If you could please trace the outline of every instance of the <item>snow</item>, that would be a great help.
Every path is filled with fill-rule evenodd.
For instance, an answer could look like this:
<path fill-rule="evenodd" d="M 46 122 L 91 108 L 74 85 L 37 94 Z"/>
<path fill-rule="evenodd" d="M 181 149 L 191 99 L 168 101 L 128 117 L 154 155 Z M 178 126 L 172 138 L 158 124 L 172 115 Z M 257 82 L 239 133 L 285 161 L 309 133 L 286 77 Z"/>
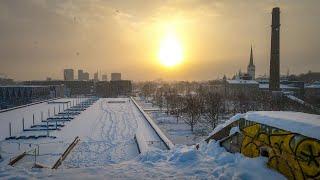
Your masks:
<path fill-rule="evenodd" d="M 157 126 L 147 114 L 129 98 L 106 98 L 99 100 L 62 127 L 60 131 L 51 131 L 49 135 L 56 136 L 55 140 L 48 138 L 33 140 L 6 140 L 0 141 L 0 153 L 3 158 L 0 162 L 0 179 L 34 179 L 38 178 L 55 179 L 156 179 L 284 179 L 284 177 L 275 171 L 270 169 L 266 165 L 267 159 L 262 157 L 256 158 L 247 158 L 240 154 L 232 154 L 228 152 L 213 140 L 208 144 L 202 142 L 198 151 L 194 146 L 178 145 L 173 146 L 168 151 L 156 131 Z M 45 169 L 30 169 L 33 159 L 30 155 L 13 167 L 7 165 L 10 158 L 25 150 L 32 150 L 39 147 L 41 153 L 37 158 L 38 163 L 51 167 L 77 135 L 81 140 L 57 170 Z M 16 112 L 23 115 L 30 124 L 30 115 L 35 112 L 58 104 L 45 104 L 26 107 L 34 111 L 29 112 L 22 108 Z M 8 124 L 7 118 L 13 122 L 21 120 L 9 117 L 15 116 L 6 111 L 5 116 L 0 112 L 1 123 Z M 139 155 L 137 145 L 134 139 L 135 134 L 139 143 L 144 145 L 144 150 Z M 239 114 L 228 120 L 226 124 L 233 122 L 246 114 Z M 6 137 L 7 133 L 1 131 L 0 135 Z M 223 124 L 217 127 L 221 129 L 227 125 Z M 120 103 L 108 103 L 112 101 Z"/>
<path fill-rule="evenodd" d="M 319 134 L 320 126 L 320 115 L 309 114 L 300 112 L 278 111 L 258 111 L 254 112 L 248 112 L 243 116 L 245 119 L 278 128 L 292 132 L 297 133 L 302 135 L 320 140 L 320 132 Z"/>
<path fill-rule="evenodd" d="M 320 140 L 320 132 L 319 134 L 320 126 L 320 115 L 310 114 L 300 112 L 282 111 L 253 111 L 242 114 L 238 114 L 234 116 L 228 120 L 223 124 L 219 125 L 210 133 L 208 137 L 209 137 L 216 133 L 225 127 L 238 120 L 242 118 L 255 122 L 267 125 L 292 132 L 297 133 L 302 135 Z"/>
<path fill-rule="evenodd" d="M 140 152 L 143 153 L 149 151 L 151 149 L 146 142 L 146 141 L 141 133 L 142 132 L 137 132 L 135 135 L 136 140 L 139 147 Z"/>
<path fill-rule="evenodd" d="M 298 89 L 298 87 L 294 87 L 282 84 L 280 84 L 280 89 Z M 259 88 L 262 89 L 269 89 L 269 84 L 267 84 L 261 83 L 263 84 L 259 84 Z"/>
<path fill-rule="evenodd" d="M 226 81 L 230 84 L 259 84 L 257 81 L 253 80 L 248 80 L 237 79 L 233 80 L 228 80 Z"/>
<path fill-rule="evenodd" d="M 65 126 L 59 131 L 50 131 L 50 136 L 57 137 L 54 139 L 46 138 L 34 140 L 19 140 L 1 141 L 1 146 L 6 153 L 1 154 L 7 159 L 26 149 L 40 147 L 40 156 L 36 161 L 51 167 L 69 144 L 73 141 L 76 136 L 79 136 L 80 142 L 62 164 L 65 168 L 101 166 L 108 164 L 117 163 L 131 159 L 138 155 L 137 145 L 134 139 L 134 134 L 140 133 L 140 141 L 153 148 L 167 149 L 157 134 L 133 102 L 126 98 L 116 99 L 108 98 L 99 100 L 69 122 L 66 122 Z M 40 134 L 45 135 L 47 131 L 22 131 L 14 134 L 23 135 L 30 135 Z M 47 106 L 53 106 L 58 104 L 43 104 L 40 107 L 36 105 L 30 107 L 36 111 L 47 108 Z M 19 109 L 25 116 L 31 113 L 23 109 Z M 121 103 L 109 103 L 117 101 Z M 25 126 L 30 127 L 31 123 Z M 8 136 L 5 132 L 3 136 Z M 8 117 L 13 114 L 10 114 L 5 117 Z"/>
<path fill-rule="evenodd" d="M 168 115 L 167 113 L 163 112 L 150 112 L 150 116 L 155 120 L 157 124 L 171 141 L 175 144 L 179 144 L 192 145 L 196 144 L 200 141 L 206 136 L 208 132 L 206 132 L 207 126 L 202 126 L 202 124 L 198 123 L 195 128 L 194 132 L 192 132 L 189 125 L 185 123 L 185 121 L 181 118 L 183 117 L 179 117 L 178 122 L 176 117 L 172 115 Z"/>
<path fill-rule="evenodd" d="M 316 81 L 311 84 L 306 85 L 305 88 L 314 88 L 319 89 L 320 87 L 320 81 Z"/>
<path fill-rule="evenodd" d="M 64 169 L 53 170 L 45 169 L 35 169 L 13 168 L 9 166 L 0 167 L 0 176 L 4 179 L 29 179 L 33 178 L 60 179 L 285 179 L 285 177 L 273 170 L 268 168 L 266 164 L 267 158 L 260 157 L 258 158 L 248 158 L 238 153 L 234 154 L 229 153 L 216 142 L 213 141 L 208 144 L 201 144 L 200 149 L 196 150 L 193 146 L 175 146 L 171 151 L 154 150 L 143 153 L 131 160 L 116 164 L 110 164 L 103 166 L 82 168 Z"/>
<path fill-rule="evenodd" d="M 130 98 L 137 107 L 144 117 L 148 122 L 150 125 L 156 132 L 159 136 L 159 138 L 161 138 L 169 149 L 172 148 L 173 148 L 174 144 L 168 139 L 160 129 L 150 117 L 147 113 L 145 113 L 143 109 L 139 106 L 137 102 L 135 102 L 134 98 Z"/>
<path fill-rule="evenodd" d="M 302 100 L 292 95 L 286 95 L 288 98 L 301 104 L 305 104 L 306 103 Z"/>
<path fill-rule="evenodd" d="M 35 116 L 35 123 L 39 123 L 41 120 L 41 111 L 43 114 L 43 119 L 46 119 L 48 116 L 48 110 L 50 111 L 50 115 L 52 116 L 55 108 L 56 114 L 58 111 L 60 105 L 60 109 L 62 112 L 63 106 L 62 108 L 62 104 L 49 104 L 46 102 L 42 102 L 44 103 L 36 104 L 13 110 L 0 113 L 0 141 L 4 139 L 9 136 L 9 123 L 11 123 L 12 131 L 12 135 L 22 132 L 22 118 L 24 118 L 26 128 L 31 126 L 33 123 L 33 113 Z M 73 99 L 64 99 L 67 100 L 75 100 Z M 65 107 L 66 109 L 66 104 Z"/>
<path fill-rule="evenodd" d="M 241 118 L 243 118 L 243 114 L 237 113 L 239 114 L 237 114 L 229 119 L 230 120 L 225 121 L 225 123 L 219 125 L 207 136 L 209 137 L 218 132 L 222 129 L 234 122 L 240 119 Z"/>
<path fill-rule="evenodd" d="M 237 127 L 233 127 L 230 129 L 229 136 L 230 136 L 236 133 L 240 133 L 240 131 L 239 126 L 235 126 Z"/>

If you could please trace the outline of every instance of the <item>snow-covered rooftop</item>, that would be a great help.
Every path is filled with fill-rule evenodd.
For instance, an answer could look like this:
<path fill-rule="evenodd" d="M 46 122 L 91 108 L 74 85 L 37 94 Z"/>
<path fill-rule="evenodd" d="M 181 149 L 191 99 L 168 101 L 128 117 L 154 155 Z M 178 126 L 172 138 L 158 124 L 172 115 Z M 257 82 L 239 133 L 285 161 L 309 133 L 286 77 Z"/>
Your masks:
<path fill-rule="evenodd" d="M 237 79 L 233 80 L 228 80 L 226 81 L 230 84 L 259 84 L 257 81 L 253 80 L 248 80 Z"/>
<path fill-rule="evenodd" d="M 320 88 L 320 81 L 316 81 L 313 83 L 305 86 L 305 88 Z"/>
<path fill-rule="evenodd" d="M 282 84 L 280 84 L 280 89 L 298 89 L 298 87 L 294 87 Z M 269 88 L 269 84 L 259 84 L 259 88 L 262 89 L 268 89 Z"/>

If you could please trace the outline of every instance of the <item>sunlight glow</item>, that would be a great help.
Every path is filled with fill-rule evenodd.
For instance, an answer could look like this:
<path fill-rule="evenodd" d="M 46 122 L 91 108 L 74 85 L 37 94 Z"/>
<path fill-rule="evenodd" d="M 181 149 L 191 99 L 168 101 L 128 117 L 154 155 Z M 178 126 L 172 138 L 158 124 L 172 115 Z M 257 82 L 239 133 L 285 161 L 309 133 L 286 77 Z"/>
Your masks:
<path fill-rule="evenodd" d="M 183 52 L 181 44 L 178 39 L 175 35 L 174 33 L 167 33 L 165 37 L 162 40 L 160 44 L 160 47 L 158 56 L 161 64 L 167 67 L 172 67 L 177 65 L 181 63 L 183 58 Z"/>

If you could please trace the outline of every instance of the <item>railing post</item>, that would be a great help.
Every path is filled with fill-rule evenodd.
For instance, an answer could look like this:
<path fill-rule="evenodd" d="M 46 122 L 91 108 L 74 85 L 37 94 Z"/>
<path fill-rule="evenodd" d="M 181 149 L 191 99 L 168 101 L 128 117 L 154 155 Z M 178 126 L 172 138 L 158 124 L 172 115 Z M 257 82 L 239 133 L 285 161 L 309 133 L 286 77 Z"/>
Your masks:
<path fill-rule="evenodd" d="M 47 137 L 49 137 L 49 124 L 47 119 Z"/>
<path fill-rule="evenodd" d="M 35 117 L 33 113 L 33 126 L 35 123 Z"/>
<path fill-rule="evenodd" d="M 9 136 L 10 138 L 12 134 L 11 127 L 11 121 L 9 124 Z"/>
<path fill-rule="evenodd" d="M 22 126 L 23 132 L 25 130 L 24 125 L 24 118 L 22 118 Z"/>

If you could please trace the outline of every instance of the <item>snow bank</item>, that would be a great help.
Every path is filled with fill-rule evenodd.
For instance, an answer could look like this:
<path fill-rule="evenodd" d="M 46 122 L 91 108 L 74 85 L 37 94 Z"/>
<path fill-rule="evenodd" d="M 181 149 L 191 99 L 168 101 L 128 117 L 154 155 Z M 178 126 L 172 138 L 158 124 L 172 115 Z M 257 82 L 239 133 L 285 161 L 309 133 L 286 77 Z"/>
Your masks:
<path fill-rule="evenodd" d="M 208 144 L 202 144 L 199 150 L 197 150 L 192 146 L 175 146 L 172 150 L 168 151 L 155 150 L 143 153 L 136 158 L 122 163 L 90 168 L 58 169 L 59 170 L 37 169 L 30 170 L 30 169 L 13 168 L 8 166 L 0 168 L 0 177 L 5 179 L 14 178 L 25 178 L 68 179 L 155 179 L 250 179 L 285 179 L 282 175 L 273 170 L 268 168 L 265 164 L 267 160 L 266 158 L 247 158 L 240 154 L 233 154 L 226 152 L 224 148 L 220 147 L 218 142 L 213 141 Z"/>

